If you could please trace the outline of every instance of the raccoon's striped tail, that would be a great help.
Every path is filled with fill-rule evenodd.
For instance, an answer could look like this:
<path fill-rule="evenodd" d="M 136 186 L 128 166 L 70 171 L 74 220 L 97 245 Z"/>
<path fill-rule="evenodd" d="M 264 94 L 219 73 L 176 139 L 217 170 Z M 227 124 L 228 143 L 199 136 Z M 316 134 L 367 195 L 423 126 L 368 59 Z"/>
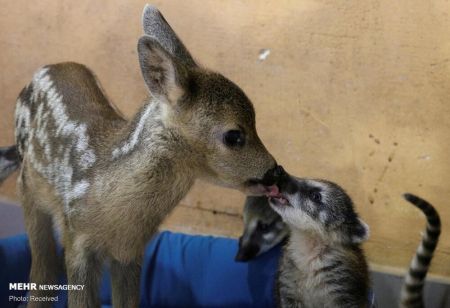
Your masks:
<path fill-rule="evenodd" d="M 17 148 L 14 144 L 14 146 L 4 147 L 0 148 L 0 184 L 12 173 L 19 168 L 21 161 L 20 156 L 17 150 Z"/>
<path fill-rule="evenodd" d="M 401 300 L 400 307 L 424 307 L 423 300 L 423 288 L 426 275 L 428 271 L 433 254 L 437 245 L 441 229 L 441 224 L 439 215 L 433 206 L 426 201 L 414 195 L 406 193 L 408 194 L 404 194 L 405 199 L 421 210 L 425 215 L 427 219 L 427 225 L 420 244 L 411 262 L 409 270 L 405 278 L 401 293 Z"/>

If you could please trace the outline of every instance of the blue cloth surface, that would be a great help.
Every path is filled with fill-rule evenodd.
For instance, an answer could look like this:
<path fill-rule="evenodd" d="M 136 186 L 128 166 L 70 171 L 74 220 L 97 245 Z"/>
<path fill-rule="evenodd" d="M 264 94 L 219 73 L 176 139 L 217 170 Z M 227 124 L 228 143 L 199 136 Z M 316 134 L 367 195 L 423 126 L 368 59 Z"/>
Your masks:
<path fill-rule="evenodd" d="M 237 240 L 207 236 L 195 236 L 166 232 L 161 232 L 147 246 L 143 263 L 141 281 L 141 307 L 274 307 L 272 292 L 280 251 L 278 247 L 248 263 L 238 263 L 233 260 L 238 246 Z M 9 290 L 9 282 L 27 282 L 30 268 L 31 260 L 27 237 L 21 234 L 20 236 L 0 240 L 0 307 L 17 307 L 19 303 L 9 301 L 9 295 L 26 296 L 26 291 Z M 105 270 L 100 289 L 101 302 L 104 307 L 111 306 L 111 291 L 108 271 Z M 62 291 L 58 295 L 59 300 L 55 307 L 66 307 L 67 293 Z"/>

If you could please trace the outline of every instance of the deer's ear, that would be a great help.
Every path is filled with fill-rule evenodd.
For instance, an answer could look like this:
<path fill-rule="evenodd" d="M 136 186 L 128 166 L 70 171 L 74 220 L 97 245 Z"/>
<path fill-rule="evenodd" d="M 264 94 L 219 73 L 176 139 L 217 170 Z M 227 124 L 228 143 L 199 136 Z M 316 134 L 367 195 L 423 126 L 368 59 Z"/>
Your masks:
<path fill-rule="evenodd" d="M 138 51 L 141 70 L 144 80 L 152 95 L 162 100 L 165 100 L 174 105 L 184 93 L 183 85 L 187 77 L 187 71 L 182 64 L 178 63 L 176 59 L 165 50 L 155 39 L 148 36 L 144 36 L 139 39 L 138 46 Z"/>
<path fill-rule="evenodd" d="M 169 53 L 187 66 L 197 66 L 191 55 L 182 42 L 157 8 L 151 5 L 147 4 L 143 10 L 142 19 L 142 24 L 145 35 L 152 37 Z"/>

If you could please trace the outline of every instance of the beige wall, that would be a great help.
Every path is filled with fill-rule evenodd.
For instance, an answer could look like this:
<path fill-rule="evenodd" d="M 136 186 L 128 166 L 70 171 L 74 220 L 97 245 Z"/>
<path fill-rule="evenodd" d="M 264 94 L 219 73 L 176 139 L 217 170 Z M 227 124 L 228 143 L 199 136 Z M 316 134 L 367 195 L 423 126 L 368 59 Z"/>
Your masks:
<path fill-rule="evenodd" d="M 361 1 L 357 0 L 339 1 L 180 1 L 154 1 L 200 63 L 221 72 L 240 85 L 254 102 L 260 136 L 277 159 L 291 172 L 299 176 L 322 177 L 338 182 L 352 195 L 360 213 L 372 228 L 371 240 L 366 246 L 369 259 L 376 264 L 405 268 L 419 240 L 424 221 L 420 213 L 402 200 L 401 193 L 408 191 L 421 195 L 436 205 L 444 221 L 444 232 L 433 267 L 434 274 L 450 277 L 450 234 L 446 230 L 450 225 L 449 103 L 450 93 L 450 4 L 446 1 L 397 0 Z M 140 104 L 146 90 L 140 75 L 136 52 L 136 41 L 141 34 L 140 17 L 145 1 L 56 1 L 43 0 L 38 3 L 22 0 L 13 2 L 2 0 L 0 15 L 0 87 L 1 99 L 0 144 L 11 144 L 13 140 L 13 111 L 15 98 L 37 67 L 48 63 L 71 60 L 87 64 L 96 72 L 110 96 L 126 114 L 131 116 Z M 199 183 L 185 199 L 166 225 L 175 230 L 237 236 L 241 228 L 240 215 L 244 198 L 240 193 Z M 2 197 L 16 199 L 14 179 L 10 179 L 0 190 Z M 263 61 L 258 60 L 258 52 L 264 48 L 270 49 L 270 55 Z"/>

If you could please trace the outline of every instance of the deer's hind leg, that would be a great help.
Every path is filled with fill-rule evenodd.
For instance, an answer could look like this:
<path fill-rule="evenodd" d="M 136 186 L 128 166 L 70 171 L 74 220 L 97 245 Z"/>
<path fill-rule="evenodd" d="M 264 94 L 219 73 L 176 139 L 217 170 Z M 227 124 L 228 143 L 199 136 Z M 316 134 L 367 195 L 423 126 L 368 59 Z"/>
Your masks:
<path fill-rule="evenodd" d="M 31 193 L 24 191 L 22 193 L 22 203 L 24 210 L 25 224 L 28 235 L 32 259 L 30 277 L 30 282 L 36 283 L 37 289 L 30 291 L 30 296 L 41 297 L 47 296 L 51 297 L 56 296 L 56 292 L 48 290 L 39 290 L 39 285 L 50 285 L 58 283 L 58 277 L 62 270 L 62 257 L 58 256 L 56 240 L 54 236 L 53 225 L 53 221 L 51 215 L 40 208 L 36 201 L 34 201 Z M 52 302 L 29 301 L 28 307 L 51 307 Z"/>

